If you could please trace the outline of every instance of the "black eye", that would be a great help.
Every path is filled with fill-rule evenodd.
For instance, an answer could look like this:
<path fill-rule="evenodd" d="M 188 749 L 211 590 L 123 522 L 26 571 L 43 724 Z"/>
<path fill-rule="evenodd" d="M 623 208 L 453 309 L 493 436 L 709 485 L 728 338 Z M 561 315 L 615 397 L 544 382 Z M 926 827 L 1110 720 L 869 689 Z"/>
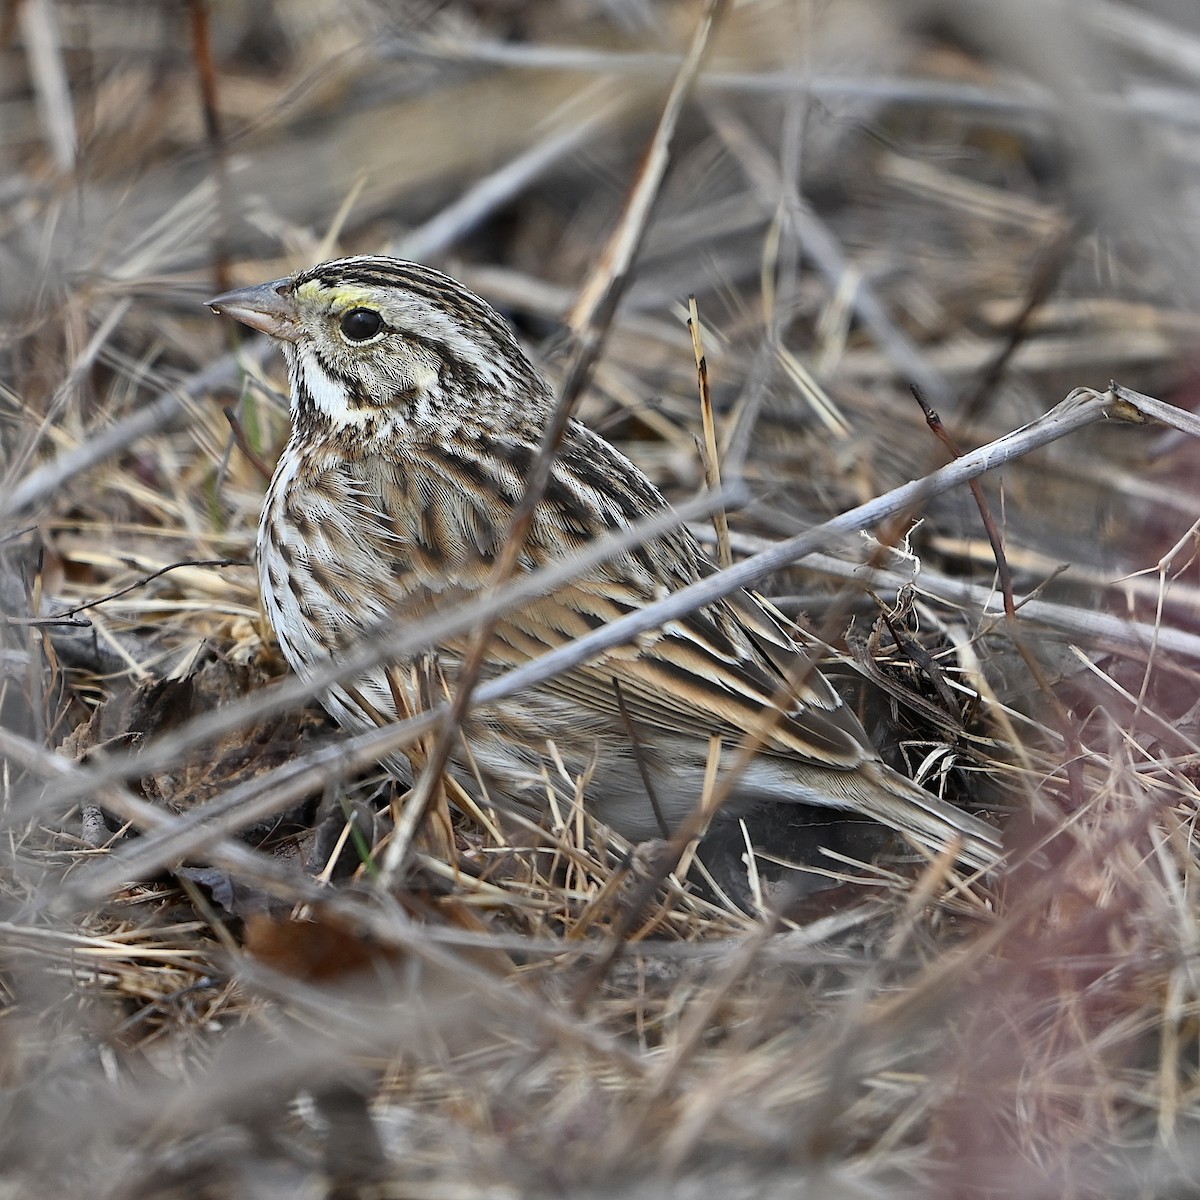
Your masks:
<path fill-rule="evenodd" d="M 349 310 L 341 317 L 340 326 L 343 335 L 352 342 L 363 342 L 375 336 L 384 328 L 384 323 L 379 313 L 371 309 L 359 307 Z"/>

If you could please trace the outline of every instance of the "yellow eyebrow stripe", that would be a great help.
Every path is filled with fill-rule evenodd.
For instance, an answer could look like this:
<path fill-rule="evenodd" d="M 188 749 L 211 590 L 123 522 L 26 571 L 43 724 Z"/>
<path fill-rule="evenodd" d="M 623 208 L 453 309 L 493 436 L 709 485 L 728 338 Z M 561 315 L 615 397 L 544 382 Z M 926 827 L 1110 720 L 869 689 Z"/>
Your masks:
<path fill-rule="evenodd" d="M 358 306 L 377 307 L 377 299 L 371 289 L 344 284 L 333 287 L 323 286 L 318 280 L 310 280 L 301 284 L 296 290 L 295 294 L 298 300 L 312 301 L 322 297 L 333 297 L 333 312 L 339 312 Z"/>

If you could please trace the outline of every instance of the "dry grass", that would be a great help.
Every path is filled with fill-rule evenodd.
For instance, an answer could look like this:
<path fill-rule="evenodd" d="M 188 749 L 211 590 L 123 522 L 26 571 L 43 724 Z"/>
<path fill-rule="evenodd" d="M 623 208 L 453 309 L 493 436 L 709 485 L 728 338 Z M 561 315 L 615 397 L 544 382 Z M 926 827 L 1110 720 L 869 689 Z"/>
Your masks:
<path fill-rule="evenodd" d="M 937 789 L 1006 823 L 1015 865 L 992 881 L 969 880 L 850 827 L 809 865 L 836 885 L 800 900 L 775 893 L 759 918 L 660 870 L 657 848 L 622 846 L 574 803 L 582 783 L 547 768 L 550 832 L 503 827 L 445 780 L 413 842 L 414 873 L 389 891 L 369 854 L 403 797 L 311 705 L 279 688 L 283 668 L 260 616 L 250 557 L 265 477 L 287 427 L 276 360 L 204 311 L 204 297 L 342 252 L 397 250 L 450 270 L 506 311 L 554 378 L 570 374 L 563 325 L 597 356 L 581 409 L 682 503 L 704 486 L 706 452 L 752 499 L 728 516 L 734 562 L 941 466 L 948 457 L 908 392 L 914 382 L 964 450 L 1040 416 L 1074 388 L 1120 382 L 1188 409 L 1194 400 L 1199 225 L 1194 208 L 1200 29 L 1106 1 L 1067 16 L 1028 0 L 980 9 L 750 0 L 725 13 L 694 95 L 682 106 L 661 190 L 642 157 L 701 9 L 688 2 L 369 4 L 10 0 L 0 8 L 0 213 L 0 846 L 0 1196 L 1185 1196 L 1200 1177 L 1200 1048 L 1195 823 L 1199 758 L 1195 441 L 1188 424 L 1093 424 L 981 478 L 1017 606 L 1006 618 L 995 549 L 965 486 L 873 522 L 873 541 L 838 539 L 764 586 L 840 652 L 834 667 L 882 744 Z M 623 300 L 610 324 L 594 318 L 624 266 L 609 237 L 646 219 Z M 687 295 L 696 294 L 714 413 L 703 428 Z M 411 746 L 418 764 L 435 749 L 428 729 Z"/>

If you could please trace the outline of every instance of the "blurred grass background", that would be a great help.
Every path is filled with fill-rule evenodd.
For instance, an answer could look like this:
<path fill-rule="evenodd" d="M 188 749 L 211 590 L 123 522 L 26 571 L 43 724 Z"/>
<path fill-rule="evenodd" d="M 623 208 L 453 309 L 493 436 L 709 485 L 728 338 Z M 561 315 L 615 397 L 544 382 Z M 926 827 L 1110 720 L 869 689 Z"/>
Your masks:
<path fill-rule="evenodd" d="M 822 859 L 840 885 L 773 925 L 669 886 L 630 931 L 621 851 L 575 820 L 552 859 L 521 860 L 488 825 L 442 814 L 422 844 L 422 886 L 389 900 L 333 848 L 354 814 L 368 843 L 383 782 L 328 779 L 321 814 L 299 805 L 241 832 L 273 855 L 189 854 L 190 867 L 91 894 L 79 889 L 125 840 L 129 795 L 183 820 L 328 739 L 317 711 L 260 717 L 194 756 L 82 796 L 78 765 L 161 744 L 196 715 L 258 691 L 282 669 L 260 617 L 250 558 L 265 474 L 287 433 L 279 361 L 203 308 L 205 298 L 340 254 L 398 252 L 452 273 L 501 309 L 554 380 L 567 363 L 569 315 L 620 215 L 677 64 L 703 9 L 692 0 L 506 0 L 467 2 L 3 0 L 0 20 L 0 854 L 0 1194 L 7 1196 L 1186 1196 L 1200 1175 L 1196 869 L 1196 444 L 1173 431 L 1113 426 L 1066 439 L 985 479 L 1019 600 L 1036 594 L 1042 617 L 1008 626 L 994 616 L 995 556 L 965 488 L 878 535 L 904 552 L 842 546 L 773 580 L 770 591 L 885 687 L 863 702 L 882 743 L 955 797 L 1059 836 L 1045 870 L 966 887 L 944 868 L 887 863 L 868 873 Z M 703 486 L 687 296 L 698 301 L 726 478 L 746 478 L 753 500 L 731 517 L 738 554 L 808 526 L 947 461 L 909 390 L 916 383 L 964 449 L 1032 420 L 1076 387 L 1120 382 L 1190 410 L 1196 402 L 1200 17 L 1190 3 L 743 0 L 725 12 L 679 129 L 666 182 L 582 409 L 679 501 Z M 845 585 L 865 557 L 894 570 L 888 586 Z M 605 939 L 614 929 L 637 936 L 619 955 Z M 296 869 L 322 861 L 338 887 Z"/>

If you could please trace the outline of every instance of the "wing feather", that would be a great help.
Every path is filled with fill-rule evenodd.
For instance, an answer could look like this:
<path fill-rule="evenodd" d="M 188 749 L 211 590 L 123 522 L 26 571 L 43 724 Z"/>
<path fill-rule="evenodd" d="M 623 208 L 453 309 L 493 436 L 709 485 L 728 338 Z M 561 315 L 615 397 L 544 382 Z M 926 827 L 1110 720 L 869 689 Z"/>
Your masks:
<path fill-rule="evenodd" d="M 708 614 L 702 614 L 700 622 L 678 621 L 631 646 L 621 647 L 538 686 L 547 693 L 569 699 L 620 720 L 617 685 L 630 715 L 641 725 L 676 734 L 684 732 L 703 739 L 717 732 L 734 741 L 748 732 L 765 733 L 764 751 L 800 757 L 822 767 L 850 769 L 874 756 L 853 717 L 836 698 L 816 706 L 778 705 L 775 697 L 787 694 L 785 679 L 760 656 L 751 642 L 727 639 L 714 650 Z M 596 628 L 600 607 L 594 594 L 583 596 L 572 586 L 501 617 L 494 629 L 489 659 L 515 666 Z M 622 607 L 614 605 L 609 620 L 622 616 Z M 813 671 L 810 679 L 823 679 Z"/>
<path fill-rule="evenodd" d="M 856 718 L 768 608 L 748 591 L 701 609 L 539 686 L 548 694 L 569 698 L 618 722 L 617 682 L 628 712 L 649 728 L 705 738 L 717 732 L 733 740 L 749 732 L 762 735 L 764 752 L 792 756 L 826 768 L 850 769 L 877 757 Z M 509 444 L 479 445 L 468 480 L 443 447 L 410 447 L 402 471 L 378 473 L 372 481 L 384 529 L 381 538 L 403 580 L 397 589 L 411 597 L 418 577 L 426 588 L 433 578 L 441 598 L 477 594 L 486 586 L 515 502 Z M 714 569 L 693 536 L 678 528 L 585 573 L 574 583 L 504 614 L 496 623 L 489 657 L 495 664 L 516 665 L 552 650 L 655 600 L 667 586 L 682 587 Z M 536 514 L 521 565 L 528 572 L 570 551 L 589 525 L 597 535 L 612 526 L 635 521 L 665 502 L 616 450 L 581 427 L 575 428 Z M 463 652 L 467 637 L 443 647 L 450 659 Z M 355 499 L 369 489 L 359 485 Z"/>

